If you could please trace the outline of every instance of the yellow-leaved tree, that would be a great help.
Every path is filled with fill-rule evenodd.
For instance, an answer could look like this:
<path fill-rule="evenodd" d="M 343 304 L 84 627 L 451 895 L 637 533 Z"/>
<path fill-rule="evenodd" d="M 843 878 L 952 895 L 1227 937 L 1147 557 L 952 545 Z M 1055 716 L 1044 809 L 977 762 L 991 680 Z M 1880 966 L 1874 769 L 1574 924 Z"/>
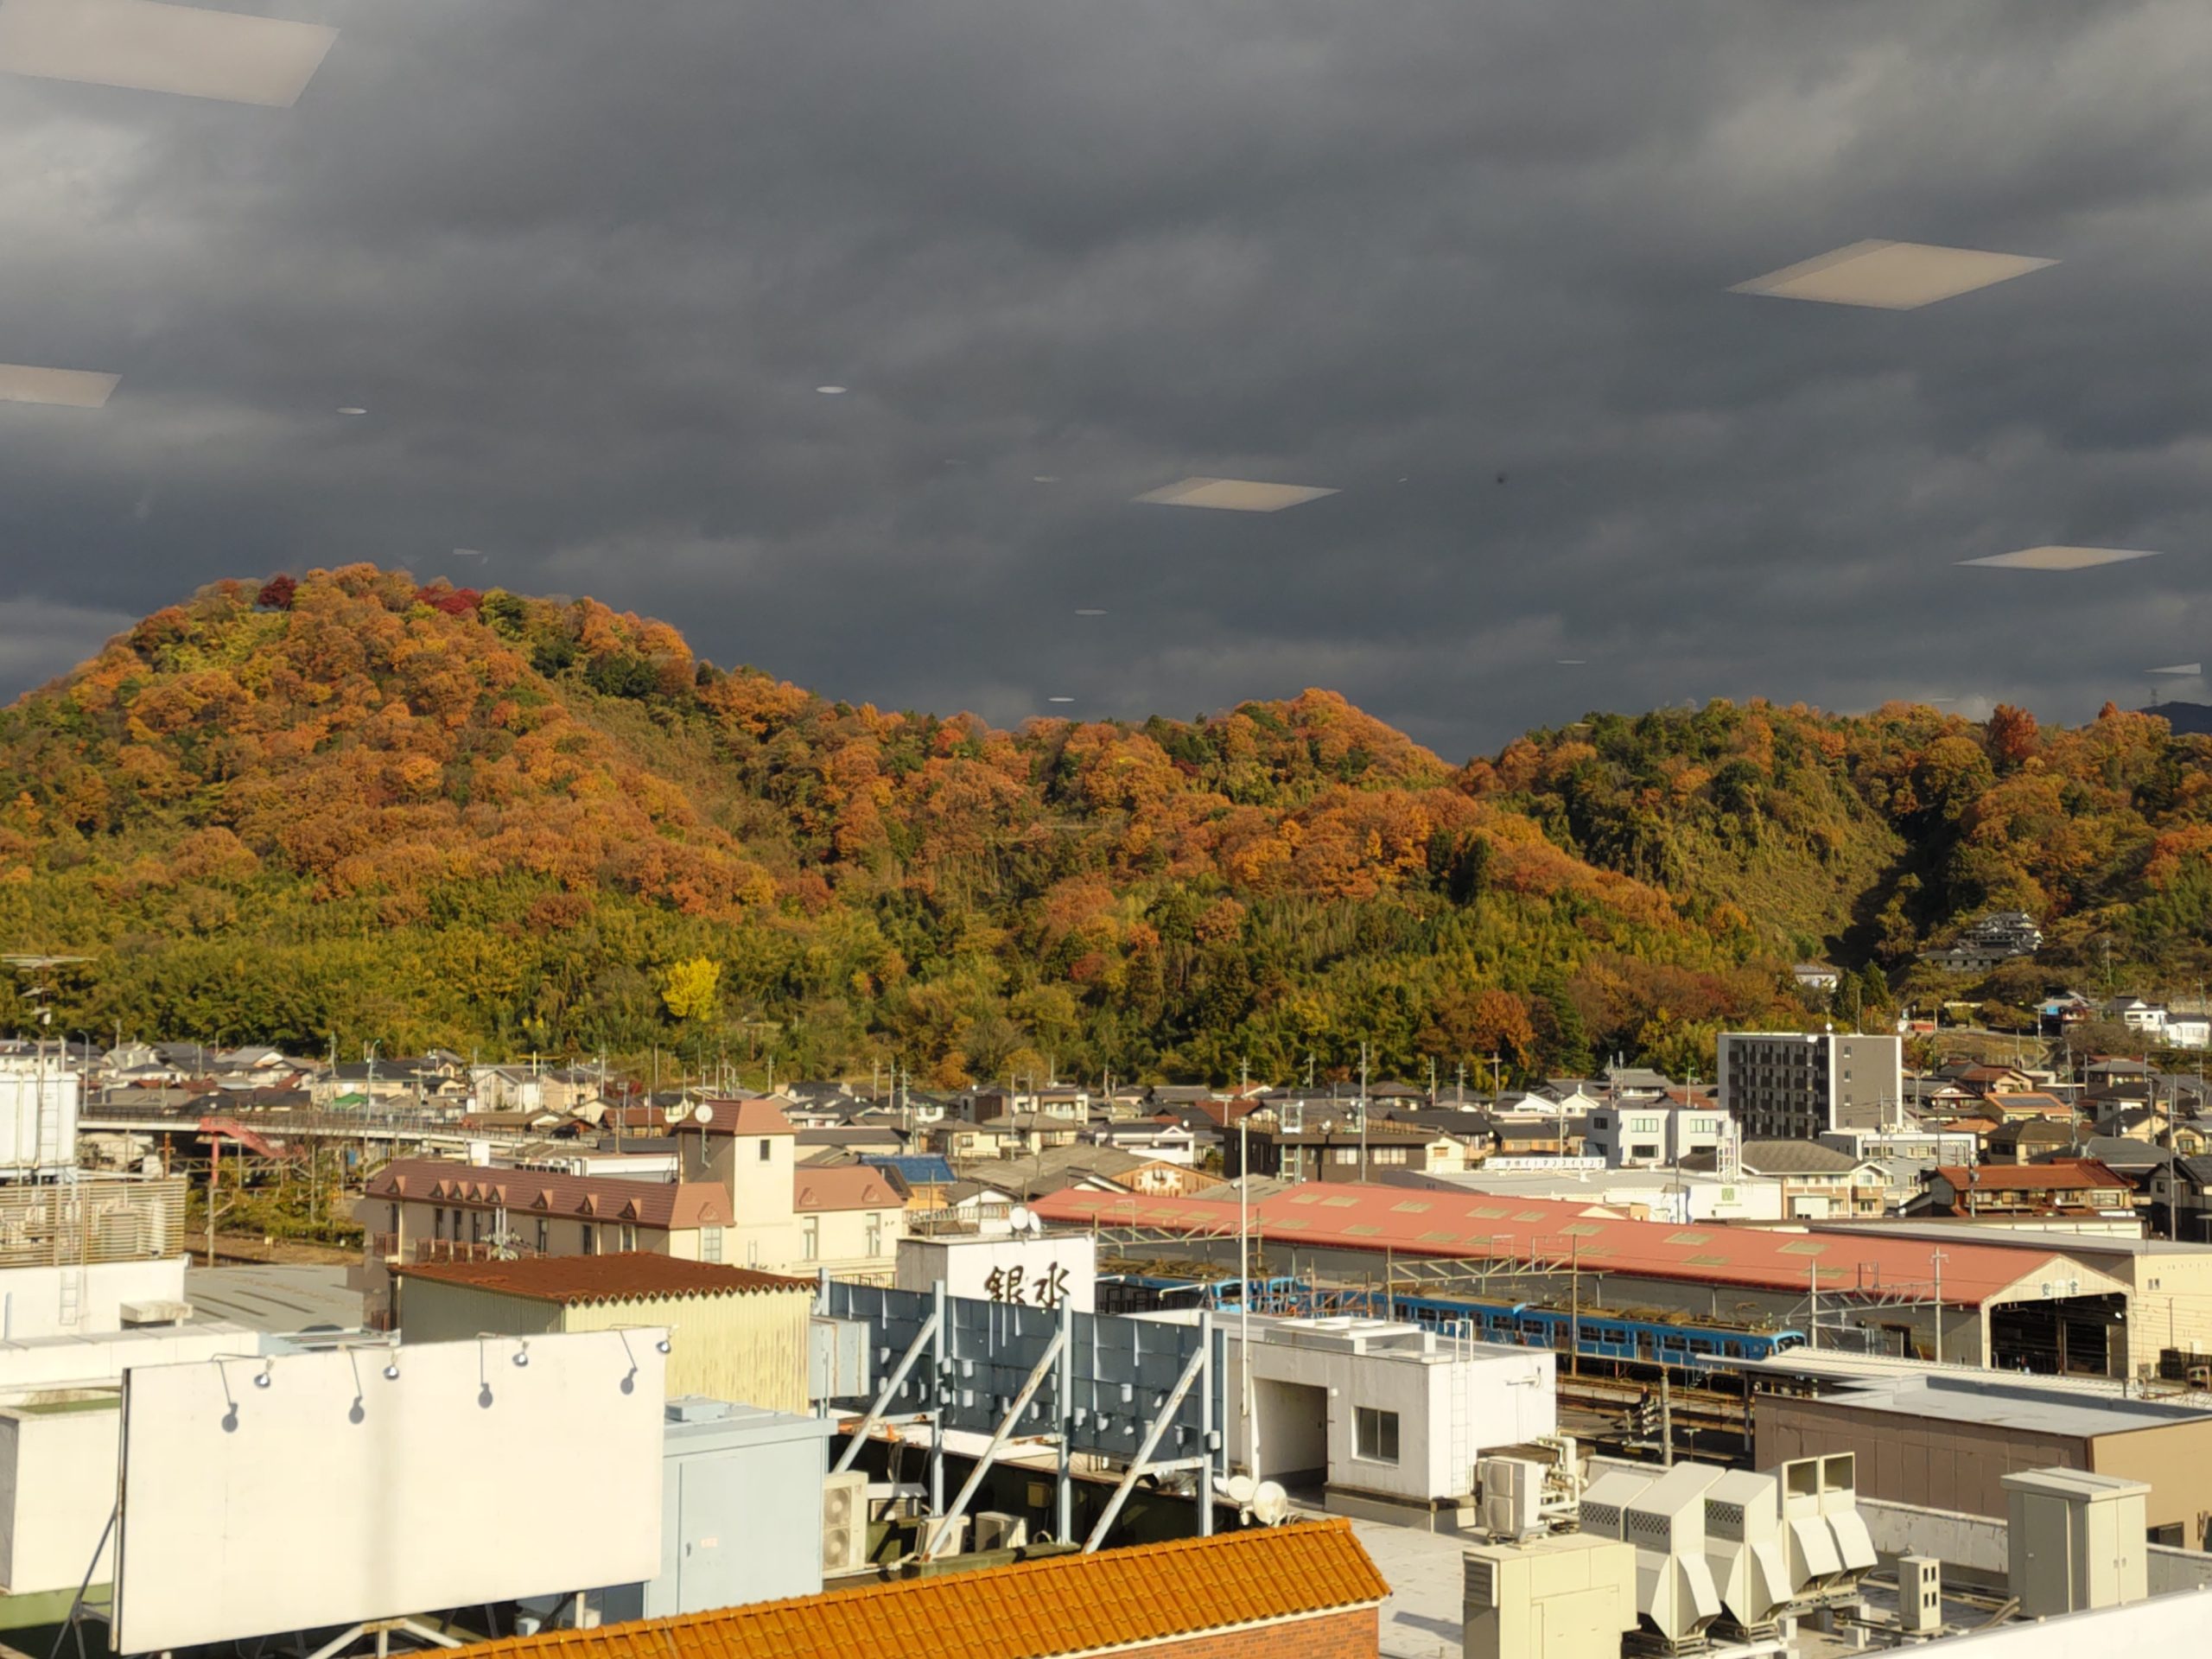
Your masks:
<path fill-rule="evenodd" d="M 703 1022 L 710 1017 L 715 1007 L 721 970 L 721 963 L 702 956 L 677 962 L 665 969 L 661 992 L 662 1001 L 672 1018 L 683 1021 Z"/>

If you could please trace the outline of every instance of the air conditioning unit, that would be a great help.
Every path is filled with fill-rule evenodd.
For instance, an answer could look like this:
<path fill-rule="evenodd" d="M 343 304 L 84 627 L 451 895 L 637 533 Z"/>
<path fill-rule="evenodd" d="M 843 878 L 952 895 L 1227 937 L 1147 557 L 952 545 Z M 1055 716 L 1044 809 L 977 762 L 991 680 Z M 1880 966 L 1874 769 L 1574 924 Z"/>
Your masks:
<path fill-rule="evenodd" d="M 822 1512 L 822 1555 L 824 1575 L 836 1575 L 860 1571 L 867 1567 L 868 1535 L 867 1475 L 863 1471 L 830 1475 L 824 1482 Z"/>
<path fill-rule="evenodd" d="M 981 1511 L 975 1516 L 975 1548 L 977 1553 L 995 1550 L 1016 1549 L 1025 1547 L 1028 1541 L 1028 1523 L 1025 1518 L 1007 1512 Z"/>
<path fill-rule="evenodd" d="M 1476 1471 L 1482 1529 L 1492 1540 L 1521 1540 L 1543 1530 L 1542 1510 L 1546 1469 L 1535 1461 L 1497 1456 L 1478 1460 Z"/>
<path fill-rule="evenodd" d="M 947 1526 L 938 1517 L 925 1516 L 917 1522 L 916 1552 L 927 1549 L 941 1529 L 944 1535 L 931 1553 L 932 1558 L 940 1560 L 969 1553 L 968 1540 L 974 1520 L 972 1516 L 963 1514 Z"/>
<path fill-rule="evenodd" d="M 1940 1561 L 1936 1558 L 1919 1555 L 1899 1556 L 1897 1569 L 1899 1628 L 1906 1633 L 1931 1637 L 1940 1634 L 1942 1625 Z"/>
<path fill-rule="evenodd" d="M 1464 1552 L 1464 1659 L 1620 1659 L 1623 1636 L 1637 1628 L 1637 1551 L 1621 1542 L 1582 1534 L 1554 1534 L 1520 1544 L 1476 1545 Z"/>

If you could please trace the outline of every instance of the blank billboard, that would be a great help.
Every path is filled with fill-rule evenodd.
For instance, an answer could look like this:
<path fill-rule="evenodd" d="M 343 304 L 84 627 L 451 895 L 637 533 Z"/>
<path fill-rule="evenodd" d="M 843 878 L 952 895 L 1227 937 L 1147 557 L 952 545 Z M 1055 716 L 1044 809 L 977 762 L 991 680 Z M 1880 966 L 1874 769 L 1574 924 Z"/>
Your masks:
<path fill-rule="evenodd" d="M 124 1380 L 122 1433 L 122 1500 L 113 1647 L 137 1654 L 651 1580 L 659 1573 L 665 1376 L 660 1330 L 645 1329 L 316 1352 L 131 1369 Z"/>

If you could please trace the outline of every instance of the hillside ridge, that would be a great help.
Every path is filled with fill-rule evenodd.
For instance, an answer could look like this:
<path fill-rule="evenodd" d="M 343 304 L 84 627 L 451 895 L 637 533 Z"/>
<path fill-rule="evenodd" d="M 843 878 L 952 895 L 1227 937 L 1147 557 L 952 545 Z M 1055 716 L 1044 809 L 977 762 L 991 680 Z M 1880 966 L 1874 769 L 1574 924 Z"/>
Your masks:
<path fill-rule="evenodd" d="M 2047 731 L 2009 708 L 1981 723 L 1904 704 L 1850 718 L 1758 702 L 1576 721 L 1453 766 L 1331 691 L 1245 704 L 1198 722 L 1031 721 L 1020 728 L 827 701 L 765 673 L 700 661 L 675 628 L 598 604 L 470 590 L 364 565 L 208 588 L 147 618 L 81 666 L 0 713 L 0 938 L 92 957 L 57 1007 L 73 1025 L 219 1041 L 645 1055 L 853 1072 L 901 1064 L 933 1083 L 1052 1072 L 1220 1077 L 1340 1070 L 1364 1040 L 1390 1070 L 1571 1071 L 1617 1051 L 1697 1071 L 1723 1025 L 1817 1020 L 1787 971 L 1796 958 L 1828 954 L 1853 969 L 1852 1010 L 1918 985 L 1916 953 L 1986 908 L 2026 908 L 2045 921 L 2044 977 L 2107 963 L 2180 985 L 2205 969 L 2212 894 L 2212 741 L 2113 708 L 2082 728 Z"/>

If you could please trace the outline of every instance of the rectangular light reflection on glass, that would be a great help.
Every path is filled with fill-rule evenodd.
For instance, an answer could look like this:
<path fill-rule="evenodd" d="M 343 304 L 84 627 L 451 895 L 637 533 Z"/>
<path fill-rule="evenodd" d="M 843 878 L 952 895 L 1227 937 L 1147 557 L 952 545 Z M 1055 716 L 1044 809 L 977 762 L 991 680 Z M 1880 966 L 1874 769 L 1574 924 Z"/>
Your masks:
<path fill-rule="evenodd" d="M 337 37 L 329 27 L 141 0 L 5 0 L 0 6 L 0 73 L 277 107 L 295 105 Z"/>
<path fill-rule="evenodd" d="M 1136 496 L 1137 502 L 1249 512 L 1274 512 L 1338 493 L 1333 488 L 1298 486 L 1250 480 L 1196 476 Z"/>
<path fill-rule="evenodd" d="M 116 374 L 16 365 L 0 364 L 0 402 L 57 405 L 89 409 L 103 408 L 121 379 Z"/>

